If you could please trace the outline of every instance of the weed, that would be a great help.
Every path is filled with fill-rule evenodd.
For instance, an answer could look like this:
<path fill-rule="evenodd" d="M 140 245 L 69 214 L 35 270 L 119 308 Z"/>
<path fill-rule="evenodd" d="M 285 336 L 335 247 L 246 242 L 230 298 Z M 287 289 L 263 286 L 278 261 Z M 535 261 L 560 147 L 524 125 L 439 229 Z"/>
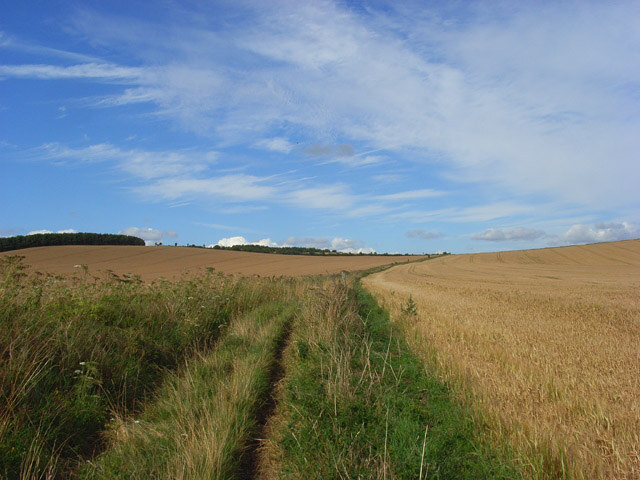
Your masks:
<path fill-rule="evenodd" d="M 401 312 L 406 315 L 409 316 L 417 316 L 418 314 L 417 306 L 414 300 L 412 295 L 410 295 L 406 305 L 401 307 Z"/>

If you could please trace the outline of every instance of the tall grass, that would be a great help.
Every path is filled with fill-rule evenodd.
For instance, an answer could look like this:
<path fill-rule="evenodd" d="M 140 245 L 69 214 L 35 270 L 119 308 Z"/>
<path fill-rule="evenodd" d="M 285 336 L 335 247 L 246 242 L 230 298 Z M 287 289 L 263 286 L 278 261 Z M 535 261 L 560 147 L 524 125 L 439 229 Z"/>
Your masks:
<path fill-rule="evenodd" d="M 167 371 L 175 369 L 196 351 L 206 351 L 218 338 L 221 331 L 237 316 L 280 295 L 282 281 L 236 279 L 212 273 L 201 279 L 144 284 L 134 277 L 113 275 L 109 281 L 98 281 L 80 265 L 78 269 L 78 277 L 72 280 L 31 274 L 18 257 L 3 257 L 0 267 L 0 476 L 7 478 L 66 477 L 79 458 L 89 458 L 104 447 L 100 431 L 114 418 L 130 418 L 158 386 Z"/>
<path fill-rule="evenodd" d="M 137 422 L 119 419 L 111 424 L 108 435 L 110 446 L 106 453 L 84 468 L 80 478 L 112 479 L 116 478 L 139 479 L 157 478 L 176 479 L 221 479 L 236 478 L 243 464 L 242 457 L 256 430 L 257 413 L 270 387 L 269 370 L 274 361 L 278 341 L 295 310 L 295 304 L 281 300 L 263 304 L 232 323 L 216 348 L 189 361 L 183 372 L 170 375 L 159 392 L 157 398 L 145 411 Z"/>
<path fill-rule="evenodd" d="M 457 404 L 446 386 L 424 371 L 422 364 L 409 350 L 400 331 L 393 329 L 385 312 L 378 307 L 373 299 L 358 287 L 354 289 L 337 282 L 327 281 L 306 297 L 302 312 L 294 324 L 291 341 L 284 355 L 285 375 L 280 388 L 277 412 L 268 425 L 269 436 L 264 443 L 260 467 L 261 479 L 289 478 L 329 479 L 348 478 L 409 479 L 434 478 L 448 479 L 513 478 L 519 476 L 507 459 L 497 457 L 479 442 L 470 415 Z"/>

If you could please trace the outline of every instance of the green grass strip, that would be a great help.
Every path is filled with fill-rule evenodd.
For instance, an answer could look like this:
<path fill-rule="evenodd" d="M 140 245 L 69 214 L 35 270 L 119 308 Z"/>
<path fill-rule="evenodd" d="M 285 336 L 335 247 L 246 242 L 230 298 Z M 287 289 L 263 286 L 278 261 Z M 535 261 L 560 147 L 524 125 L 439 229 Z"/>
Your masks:
<path fill-rule="evenodd" d="M 471 416 L 454 400 L 448 387 L 426 371 L 419 359 L 411 352 L 400 331 L 390 323 L 388 315 L 360 285 L 356 285 L 344 299 L 342 309 L 325 299 L 335 296 L 335 292 L 322 292 L 325 312 L 317 311 L 319 316 L 315 323 L 309 319 L 296 323 L 292 336 L 292 345 L 285 357 L 285 382 L 281 403 L 278 408 L 279 424 L 273 441 L 277 444 L 277 478 L 335 479 L 351 478 L 408 479 L 508 479 L 521 477 L 509 461 L 494 454 L 480 442 Z M 333 333 L 319 333 L 332 324 Z"/>
<path fill-rule="evenodd" d="M 102 455 L 82 469 L 79 477 L 105 479 L 200 478 L 215 479 L 234 478 L 239 472 L 243 453 L 255 431 L 257 414 L 271 387 L 269 375 L 276 358 L 278 347 L 295 310 L 295 305 L 274 301 L 257 308 L 243 317 L 234 320 L 216 348 L 189 363 L 185 371 L 170 376 L 161 389 L 157 398 L 139 419 L 117 420 L 111 426 L 111 447 Z"/>
<path fill-rule="evenodd" d="M 379 306 L 373 296 L 359 284 L 355 287 L 361 317 L 367 319 L 366 330 L 373 341 L 372 349 L 377 355 L 372 355 L 372 362 L 376 370 L 385 368 L 393 374 L 383 376 L 378 399 L 389 411 L 384 423 L 388 425 L 387 438 L 389 458 L 396 478 L 416 479 L 422 466 L 423 478 L 462 479 L 505 479 L 520 478 L 519 474 L 507 459 L 501 458 L 480 442 L 472 416 L 454 399 L 448 386 L 426 371 L 422 362 L 409 348 L 400 331 L 390 323 L 388 313 Z M 382 433 L 382 417 L 378 415 L 376 431 L 379 437 Z"/>

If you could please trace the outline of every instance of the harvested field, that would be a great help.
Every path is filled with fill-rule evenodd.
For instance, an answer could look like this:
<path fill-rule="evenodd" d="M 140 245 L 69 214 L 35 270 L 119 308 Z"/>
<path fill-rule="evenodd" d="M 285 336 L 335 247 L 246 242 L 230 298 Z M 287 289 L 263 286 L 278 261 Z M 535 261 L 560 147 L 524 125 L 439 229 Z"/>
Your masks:
<path fill-rule="evenodd" d="M 63 275 L 73 274 L 79 272 L 73 265 L 87 265 L 90 273 L 97 275 L 110 270 L 117 274 L 136 274 L 146 281 L 162 278 L 170 279 L 185 276 L 197 276 L 205 272 L 208 267 L 213 267 L 216 271 L 233 274 L 271 276 L 293 276 L 314 275 L 368 269 L 373 267 L 423 258 L 419 256 L 308 256 L 267 254 L 185 247 L 90 246 L 54 246 L 52 247 L 39 247 L 0 253 L 0 257 L 10 255 L 20 255 L 25 257 L 24 263 L 37 271 Z"/>
<path fill-rule="evenodd" d="M 514 446 L 530 478 L 639 479 L 640 472 L 640 239 L 610 243 L 523 251 L 449 256 L 422 263 L 399 266 L 363 279 L 365 285 L 385 302 L 395 320 L 406 326 L 409 340 L 416 351 L 457 388 L 460 396 L 471 404 L 481 418 L 489 423 L 494 441 Z M 417 316 L 404 313 L 410 294 L 417 305 Z"/>

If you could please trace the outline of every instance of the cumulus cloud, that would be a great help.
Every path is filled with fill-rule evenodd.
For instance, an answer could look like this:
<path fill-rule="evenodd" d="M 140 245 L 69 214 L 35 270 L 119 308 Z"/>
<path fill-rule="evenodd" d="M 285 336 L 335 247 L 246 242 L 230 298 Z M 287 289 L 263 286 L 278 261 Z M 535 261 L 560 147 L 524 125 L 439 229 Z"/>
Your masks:
<path fill-rule="evenodd" d="M 416 229 L 405 232 L 408 238 L 418 238 L 427 240 L 444 237 L 444 233 L 426 231 L 422 229 Z"/>
<path fill-rule="evenodd" d="M 568 231 L 561 235 L 553 237 L 550 243 L 555 245 L 566 244 L 574 244 L 593 243 L 613 241 L 632 239 L 640 237 L 640 226 L 638 225 L 626 222 L 599 222 L 592 227 L 582 224 L 577 224 L 572 226 Z"/>
<path fill-rule="evenodd" d="M 497 242 L 504 241 L 518 241 L 535 240 L 545 236 L 545 232 L 541 230 L 532 229 L 524 227 L 513 227 L 515 228 L 502 229 L 490 228 L 482 232 L 472 235 L 472 239 Z"/>
<path fill-rule="evenodd" d="M 281 246 L 267 238 L 261 239 L 256 241 L 250 242 L 243 236 L 234 236 L 236 237 L 221 238 L 217 243 L 218 246 L 225 247 L 231 247 L 237 245 L 255 245 L 271 247 L 276 247 Z M 213 244 L 208 246 L 208 248 L 212 248 L 214 246 Z"/>
<path fill-rule="evenodd" d="M 140 238 L 145 241 L 145 243 L 147 246 L 162 242 L 164 238 L 174 238 L 178 236 L 177 232 L 171 231 L 163 231 L 151 228 L 128 227 L 124 229 L 119 232 L 121 234 L 133 236 Z"/>
<path fill-rule="evenodd" d="M 41 234 L 62 233 L 77 233 L 77 231 L 73 229 L 65 229 L 54 232 L 50 230 L 43 229 L 41 230 L 36 230 L 28 232 L 27 235 Z"/>
<path fill-rule="evenodd" d="M 320 237 L 290 237 L 285 241 L 285 245 L 290 246 L 299 246 L 322 249 L 335 250 L 342 253 L 375 253 L 374 249 L 368 247 L 364 247 L 361 242 L 351 239 L 347 239 L 340 237 L 335 237 L 331 239 Z"/>

